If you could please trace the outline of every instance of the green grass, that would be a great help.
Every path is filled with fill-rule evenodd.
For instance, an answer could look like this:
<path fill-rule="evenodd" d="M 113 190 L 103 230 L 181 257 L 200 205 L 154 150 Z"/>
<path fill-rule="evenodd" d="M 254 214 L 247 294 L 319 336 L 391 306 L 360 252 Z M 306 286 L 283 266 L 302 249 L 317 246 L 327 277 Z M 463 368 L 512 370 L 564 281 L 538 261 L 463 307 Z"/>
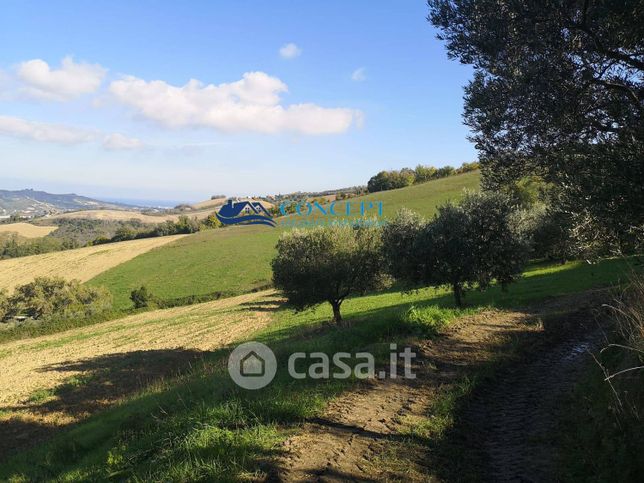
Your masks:
<path fill-rule="evenodd" d="M 132 290 L 145 284 L 155 296 L 168 300 L 195 295 L 206 295 L 216 293 L 226 296 L 241 294 L 266 286 L 271 280 L 270 260 L 281 231 L 263 226 L 249 226 L 247 227 L 233 227 L 202 232 L 185 237 L 172 243 L 145 253 L 125 263 L 111 269 L 92 279 L 88 284 L 107 287 L 114 296 L 114 305 L 117 310 L 130 308 L 132 304 L 129 297 Z"/>
<path fill-rule="evenodd" d="M 217 293 L 226 296 L 246 293 L 271 283 L 270 261 L 274 255 L 274 247 L 281 233 L 289 228 L 272 228 L 261 226 L 231 227 L 194 234 L 141 255 L 101 274 L 90 281 L 90 285 L 103 285 L 112 292 L 116 311 L 131 308 L 130 291 L 145 284 L 157 297 L 166 300 Z M 471 172 L 401 189 L 376 193 L 352 199 L 351 203 L 382 201 L 384 217 L 392 217 L 401 207 L 407 207 L 427 216 L 432 215 L 441 203 L 460 198 L 464 188 L 477 189 L 479 184 L 479 172 Z"/>
<path fill-rule="evenodd" d="M 604 380 L 605 376 L 598 365 L 592 362 L 587 365 L 571 395 L 563 403 L 563 416 L 558 427 L 559 432 L 554 439 L 559 457 L 559 476 L 562 481 L 578 482 L 629 481 L 641 481 L 641 476 L 644 472 L 644 460 L 642 456 L 644 439 L 644 370 L 634 371 L 618 376 L 612 380 L 613 388 Z M 601 362 L 612 373 L 631 367 L 640 366 L 643 361 L 632 352 L 618 348 L 613 348 L 600 355 Z M 615 397 L 615 393 L 619 395 L 620 405 Z M 619 344 L 625 341 L 617 340 Z"/>
<path fill-rule="evenodd" d="M 226 369 L 227 349 L 207 354 L 205 366 L 179 378 L 160 383 L 127 400 L 121 405 L 98 414 L 55 437 L 51 442 L 19 455 L 0 466 L 0 480 L 80 480 L 131 479 L 165 481 L 208 480 L 226 481 L 255 476 L 259 478 L 280 451 L 278 443 L 291 434 L 305 418 L 319 415 L 329 399 L 355 386 L 356 380 L 294 380 L 287 376 L 285 367 L 288 354 L 297 351 L 345 352 L 370 351 L 381 364 L 388 359 L 390 342 L 403 343 L 414 337 L 415 331 L 402 317 L 413 305 L 431 320 L 449 320 L 485 306 L 505 307 L 537 301 L 547 297 L 617 282 L 629 265 L 627 261 L 612 259 L 591 266 L 575 262 L 560 266 L 542 265 L 531 267 L 524 278 L 506 293 L 495 287 L 484 293 L 472 293 L 467 300 L 470 305 L 467 309 L 454 309 L 451 294 L 443 290 L 425 289 L 410 293 L 392 291 L 348 299 L 342 307 L 345 319 L 351 323 L 346 327 L 329 327 L 330 308 L 325 305 L 298 314 L 285 307 L 278 310 L 271 325 L 252 338 L 266 343 L 275 351 L 280 368 L 275 379 L 267 388 L 251 392 L 240 390 L 230 381 Z M 449 424 L 454 401 L 448 398 L 437 412 L 441 417 L 434 427 L 419 428 L 425 434 L 444 431 Z"/>
<path fill-rule="evenodd" d="M 401 208 L 407 208 L 427 217 L 433 216 L 437 212 L 437 207 L 449 201 L 455 201 L 460 199 L 464 189 L 473 190 L 478 190 L 480 182 L 480 171 L 474 171 L 408 187 L 394 190 L 379 192 L 356 198 L 356 201 L 374 202 L 383 201 L 383 213 L 385 217 L 392 217 Z"/>

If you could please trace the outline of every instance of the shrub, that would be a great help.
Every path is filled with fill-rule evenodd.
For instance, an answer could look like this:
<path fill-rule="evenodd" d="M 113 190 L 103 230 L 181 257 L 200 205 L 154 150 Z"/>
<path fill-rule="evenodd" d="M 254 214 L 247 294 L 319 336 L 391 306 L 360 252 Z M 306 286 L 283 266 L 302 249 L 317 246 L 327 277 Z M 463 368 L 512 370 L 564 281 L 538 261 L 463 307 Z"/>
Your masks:
<path fill-rule="evenodd" d="M 381 244 L 379 232 L 375 228 L 335 225 L 327 227 L 319 227 L 309 230 L 294 230 L 283 235 L 277 243 L 277 256 L 272 260 L 273 278 L 275 286 L 283 291 L 291 304 L 299 310 L 327 301 L 332 305 L 334 322 L 338 323 L 342 320 L 340 310 L 341 303 L 351 294 L 364 293 L 381 285 L 383 281 Z"/>
<path fill-rule="evenodd" d="M 9 300 L 8 298 L 5 290 L 0 290 L 0 322 L 2 322 L 6 317 L 9 311 Z"/>
<path fill-rule="evenodd" d="M 159 306 L 159 301 L 149 290 L 144 284 L 139 288 L 131 291 L 130 298 L 133 303 L 135 308 L 153 308 Z"/>
<path fill-rule="evenodd" d="M 414 170 L 415 174 L 415 182 L 420 183 L 429 181 L 435 178 L 436 173 L 437 169 L 435 167 L 429 166 L 418 165 Z"/>
<path fill-rule="evenodd" d="M 180 215 L 175 225 L 176 225 L 176 234 L 188 234 L 198 232 L 200 229 L 200 225 L 199 221 L 195 218 L 190 218 L 184 215 Z"/>
<path fill-rule="evenodd" d="M 15 289 L 14 293 L 8 300 L 8 314 L 12 315 L 23 314 L 35 319 L 57 319 L 88 318 L 111 310 L 112 306 L 111 294 L 105 289 L 101 287 L 89 287 L 81 285 L 77 280 L 68 281 L 58 277 L 51 278 L 43 277 L 37 277 L 33 282 L 19 286 Z"/>
<path fill-rule="evenodd" d="M 456 169 L 451 166 L 445 166 L 437 169 L 435 174 L 435 178 L 442 178 L 450 176 L 456 174 Z"/>
<path fill-rule="evenodd" d="M 540 202 L 528 209 L 524 209 L 517 213 L 514 221 L 519 231 L 529 243 L 532 257 L 541 259 L 556 260 L 562 263 L 576 254 L 575 245 L 572 235 L 572 221 L 569 215 L 549 207 Z"/>

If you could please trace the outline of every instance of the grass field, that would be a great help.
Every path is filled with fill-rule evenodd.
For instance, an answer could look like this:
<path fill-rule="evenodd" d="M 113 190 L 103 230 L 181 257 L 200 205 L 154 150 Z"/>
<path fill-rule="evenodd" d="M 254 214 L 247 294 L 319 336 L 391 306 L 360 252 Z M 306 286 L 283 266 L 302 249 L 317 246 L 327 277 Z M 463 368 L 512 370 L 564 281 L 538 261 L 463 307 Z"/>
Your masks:
<path fill-rule="evenodd" d="M 83 282 L 92 278 L 102 272 L 125 262 L 145 252 L 180 239 L 183 235 L 134 240 L 102 245 L 4 260 L 0 260 L 0 289 L 12 290 L 15 286 L 31 282 L 36 276 L 58 276 L 68 279 L 77 279 Z"/>
<path fill-rule="evenodd" d="M 57 437 L 50 443 L 20 455 L 0 467 L 0 478 L 75 480 L 127 479 L 176 480 L 218 479 L 229 480 L 259 476 L 256 472 L 279 454 L 279 443 L 292 433 L 294 425 L 321 412 L 330 399 L 353 386 L 354 380 L 296 381 L 284 376 L 283 369 L 269 387 L 252 393 L 242 391 L 231 383 L 225 367 L 226 349 L 206 353 L 203 365 L 187 376 L 160 381 L 129 396 L 123 404 L 99 413 Z M 344 317 L 350 322 L 348 327 L 338 328 L 325 325 L 331 314 L 327 305 L 298 314 L 284 306 L 276 310 L 260 303 L 247 307 L 251 311 L 265 311 L 273 320 L 251 338 L 267 342 L 275 351 L 282 366 L 288 352 L 315 350 L 325 352 L 369 350 L 382 362 L 387 358 L 389 342 L 407 340 L 416 330 L 401 322 L 400 315 L 413 304 L 418 307 L 435 305 L 437 313 L 449 320 L 463 312 L 454 309 L 451 295 L 443 290 L 426 289 L 411 293 L 393 291 L 349 299 L 343 306 Z M 489 307 L 507 307 L 531 303 L 546 298 L 619 282 L 630 273 L 632 262 L 614 259 L 591 265 L 584 263 L 531 266 L 522 280 L 505 293 L 496 286 L 484 293 L 472 293 L 467 297 L 469 313 Z M 34 394 L 35 400 L 57 397 L 50 392 Z M 199 316 L 182 321 L 187 325 L 200 321 Z M 90 330 L 101 331 L 98 324 Z M 85 366 L 92 368 L 91 359 Z"/>
<path fill-rule="evenodd" d="M 178 298 L 193 295 L 202 295 L 218 292 L 225 295 L 236 295 L 266 286 L 271 282 L 270 261 L 274 254 L 274 247 L 281 233 L 288 228 L 272 228 L 260 226 L 232 227 L 194 234 L 157 250 L 144 254 L 111 269 L 91 280 L 91 284 L 105 286 L 113 293 L 116 309 L 125 309 L 131 306 L 129 295 L 132 290 L 144 284 L 156 295 L 164 299 Z M 472 172 L 401 189 L 377 193 L 352 199 L 351 203 L 383 201 L 384 217 L 393 216 L 400 208 L 407 207 L 427 216 L 432 215 L 440 204 L 459 198 L 462 194 L 463 189 L 478 189 L 479 172 Z"/>

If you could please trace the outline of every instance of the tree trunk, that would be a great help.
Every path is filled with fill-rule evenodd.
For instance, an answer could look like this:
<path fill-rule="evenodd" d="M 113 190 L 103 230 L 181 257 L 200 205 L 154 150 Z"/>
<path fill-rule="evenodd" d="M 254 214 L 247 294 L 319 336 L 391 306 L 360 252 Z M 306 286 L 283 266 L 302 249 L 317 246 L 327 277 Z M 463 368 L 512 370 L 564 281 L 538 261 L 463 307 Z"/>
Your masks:
<path fill-rule="evenodd" d="M 453 290 L 456 303 L 457 307 L 462 307 L 462 288 L 460 283 L 454 283 L 453 286 Z"/>
<path fill-rule="evenodd" d="M 339 301 L 333 301 L 329 302 L 331 303 L 333 311 L 333 322 L 337 324 L 341 324 L 342 320 L 340 309 L 341 302 Z"/>

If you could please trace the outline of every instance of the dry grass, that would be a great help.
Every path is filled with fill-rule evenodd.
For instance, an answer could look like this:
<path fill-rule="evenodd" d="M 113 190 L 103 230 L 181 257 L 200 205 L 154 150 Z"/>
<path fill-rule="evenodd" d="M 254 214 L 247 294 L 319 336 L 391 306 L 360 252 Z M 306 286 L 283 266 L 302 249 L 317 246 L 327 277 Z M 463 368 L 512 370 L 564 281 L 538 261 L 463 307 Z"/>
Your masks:
<path fill-rule="evenodd" d="M 12 290 L 15 286 L 31 282 L 36 276 L 59 276 L 69 280 L 76 279 L 84 282 L 111 268 L 127 261 L 143 253 L 174 241 L 186 235 L 171 236 L 134 240 L 102 245 L 4 260 L 0 261 L 0 289 Z"/>
<path fill-rule="evenodd" d="M 62 213 L 51 217 L 53 219 L 86 219 L 97 220 L 120 221 L 125 221 L 136 220 L 144 223 L 155 224 L 162 223 L 169 220 L 176 222 L 179 218 L 180 214 L 158 215 L 150 215 L 141 213 L 137 211 L 113 210 L 86 210 L 80 211 Z M 199 219 L 204 219 L 214 211 L 211 209 L 205 209 L 203 210 L 189 211 L 183 214 L 191 218 L 196 217 Z"/>
<path fill-rule="evenodd" d="M 101 410 L 146 387 L 183 372 L 201 361 L 207 352 L 220 348 L 241 339 L 266 326 L 271 319 L 269 309 L 278 307 L 278 300 L 271 290 L 196 305 L 148 312 L 47 336 L 7 343 L 0 346 L 0 450 L 15 449 L 26 443 L 45 439 L 58 429 Z M 250 302 L 261 304 L 263 311 L 256 311 L 246 306 Z"/>
<path fill-rule="evenodd" d="M 212 209 L 220 206 L 225 203 L 226 199 L 224 196 L 220 198 L 212 199 L 199 202 L 191 205 L 195 210 L 208 209 Z"/>
<path fill-rule="evenodd" d="M 16 234 L 25 238 L 37 238 L 46 236 L 58 228 L 57 226 L 37 226 L 29 223 L 19 222 L 18 223 L 0 224 L 0 235 L 9 234 Z"/>

